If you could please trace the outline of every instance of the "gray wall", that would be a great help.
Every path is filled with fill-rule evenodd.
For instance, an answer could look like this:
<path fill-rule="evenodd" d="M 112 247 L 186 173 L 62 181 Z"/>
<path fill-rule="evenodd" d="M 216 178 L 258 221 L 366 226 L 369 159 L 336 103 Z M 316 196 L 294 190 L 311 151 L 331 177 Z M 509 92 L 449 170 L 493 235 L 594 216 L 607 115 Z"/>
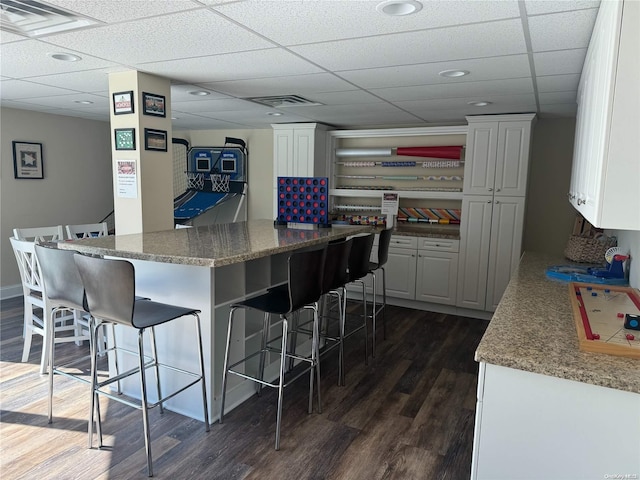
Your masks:
<path fill-rule="evenodd" d="M 104 122 L 5 108 L 0 109 L 1 154 L 0 175 L 0 248 L 1 286 L 5 287 L 21 283 L 16 263 L 8 238 L 12 235 L 12 228 L 69 224 L 94 223 L 106 216 L 113 208 L 110 131 L 108 122 Z M 12 144 L 14 140 L 43 143 L 44 179 L 14 179 Z"/>
<path fill-rule="evenodd" d="M 572 230 L 576 212 L 569 203 L 566 195 L 569 189 L 572 161 L 575 126 L 575 119 L 539 119 L 534 127 L 530 165 L 524 236 L 524 250 L 558 254 L 562 254 Z"/>

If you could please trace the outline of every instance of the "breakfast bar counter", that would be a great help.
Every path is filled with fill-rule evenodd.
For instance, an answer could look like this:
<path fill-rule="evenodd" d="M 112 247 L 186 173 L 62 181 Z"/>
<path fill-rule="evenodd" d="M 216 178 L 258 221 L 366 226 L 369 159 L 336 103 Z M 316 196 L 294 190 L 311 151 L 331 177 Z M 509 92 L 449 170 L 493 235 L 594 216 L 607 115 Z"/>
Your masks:
<path fill-rule="evenodd" d="M 544 271 L 549 266 L 567 264 L 567 260 L 556 256 L 525 252 L 477 349 L 475 359 L 480 363 L 471 479 L 565 479 L 640 478 L 640 360 L 626 357 L 580 351 L 567 283 L 548 279 Z"/>
<path fill-rule="evenodd" d="M 296 250 L 325 244 L 332 240 L 371 231 L 370 226 L 347 226 L 309 230 L 275 227 L 272 220 L 256 220 L 229 224 L 222 224 L 147 233 L 100 237 L 60 243 L 60 248 L 75 250 L 82 253 L 129 260 L 135 266 L 136 294 L 158 301 L 200 310 L 210 417 L 212 422 L 219 418 L 219 404 L 227 327 L 230 305 L 247 297 L 263 293 L 269 288 L 287 281 L 287 261 L 290 253 Z M 198 357 L 192 341 L 195 336 L 195 326 L 186 318 L 176 320 L 157 329 L 156 340 L 160 361 L 191 371 L 198 371 Z M 245 357 L 245 351 L 259 350 L 262 315 L 256 312 L 246 312 L 243 322 L 235 322 L 232 342 L 231 359 Z M 167 401 L 166 408 L 202 421 L 201 396 L 196 389 L 192 388 Z M 254 384 L 239 377 L 230 379 L 227 392 L 226 409 L 230 409 L 256 393 Z M 118 346 L 135 350 L 138 336 L 123 330 L 116 330 Z M 125 394 L 139 398 L 139 387 L 134 379 L 123 381 Z M 169 372 L 161 374 L 161 382 L 171 389 L 177 389 L 179 380 Z M 135 359 L 118 356 L 119 368 L 135 367 Z M 277 371 L 277 365 L 273 363 L 266 366 L 265 376 Z M 274 331 L 280 327 L 274 317 L 272 324 Z"/>

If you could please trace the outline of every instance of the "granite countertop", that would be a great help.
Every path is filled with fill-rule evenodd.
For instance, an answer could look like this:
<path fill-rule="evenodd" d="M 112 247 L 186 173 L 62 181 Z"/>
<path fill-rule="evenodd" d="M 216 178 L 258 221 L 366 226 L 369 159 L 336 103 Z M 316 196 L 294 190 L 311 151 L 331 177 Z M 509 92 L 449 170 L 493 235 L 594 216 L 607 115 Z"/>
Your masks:
<path fill-rule="evenodd" d="M 273 220 L 252 220 L 252 221 L 187 228 L 147 233 L 110 236 L 69 241 L 60 243 L 60 248 L 76 250 L 85 253 L 178 264 L 215 267 L 237 263 L 320 244 L 333 240 L 356 234 L 370 232 L 371 228 L 367 226 L 349 226 L 308 230 L 279 227 L 274 227 Z"/>
<path fill-rule="evenodd" d="M 526 252 L 511 280 L 499 305 L 476 351 L 475 357 L 477 361 L 631 392 L 640 393 L 640 360 L 618 356 L 580 351 L 567 283 L 546 279 L 545 270 L 548 266 L 567 264 L 566 259 L 550 255 Z"/>

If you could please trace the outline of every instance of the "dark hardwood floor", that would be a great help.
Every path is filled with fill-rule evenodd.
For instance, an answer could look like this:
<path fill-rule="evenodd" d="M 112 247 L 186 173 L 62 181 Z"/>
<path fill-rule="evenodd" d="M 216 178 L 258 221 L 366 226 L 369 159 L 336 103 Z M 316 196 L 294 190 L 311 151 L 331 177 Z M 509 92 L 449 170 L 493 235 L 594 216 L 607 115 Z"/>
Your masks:
<path fill-rule="evenodd" d="M 224 424 L 213 424 L 208 434 L 201 423 L 168 411 L 162 416 L 156 408 L 150 412 L 155 479 L 364 479 L 445 479 L 460 480 L 470 478 L 477 372 L 473 353 L 488 323 L 483 320 L 391 307 L 387 307 L 387 338 L 378 340 L 376 358 L 364 366 L 363 337 L 351 336 L 346 346 L 347 386 L 337 387 L 337 351 L 322 361 L 323 414 L 306 414 L 308 384 L 302 379 L 285 391 L 281 451 L 274 451 L 276 394 L 271 388 L 260 398 L 255 396 L 225 416 Z M 22 298 L 1 301 L 0 351 L 0 475 L 2 479 L 114 479 L 147 478 L 141 412 L 105 398 L 101 399 L 105 446 L 102 450 L 87 448 L 88 385 L 56 375 L 54 395 L 54 424 L 47 424 L 47 377 L 37 374 L 42 341 L 36 336 L 28 363 L 20 363 L 22 344 Z M 89 348 L 66 344 L 56 346 L 57 359 L 76 356 Z"/>

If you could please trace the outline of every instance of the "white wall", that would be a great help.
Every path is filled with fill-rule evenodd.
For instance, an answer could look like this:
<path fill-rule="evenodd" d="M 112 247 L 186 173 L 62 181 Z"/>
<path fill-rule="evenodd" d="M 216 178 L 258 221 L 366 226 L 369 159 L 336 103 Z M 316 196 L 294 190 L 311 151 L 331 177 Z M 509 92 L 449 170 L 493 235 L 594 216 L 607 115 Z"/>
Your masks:
<path fill-rule="evenodd" d="M 567 198 L 571 174 L 575 126 L 575 119 L 542 119 L 535 124 L 533 134 L 524 235 L 524 250 L 562 255 L 568 239 L 572 231 L 576 213 Z"/>
<path fill-rule="evenodd" d="M 110 132 L 109 123 L 64 116 L 46 114 L 14 109 L 2 108 L 0 112 L 1 151 L 0 176 L 0 262 L 1 271 L 0 286 L 4 288 L 21 283 L 16 263 L 8 238 L 12 235 L 12 228 L 98 222 L 113 209 Z M 14 179 L 12 144 L 13 140 L 43 143 L 44 179 Z M 2 297 L 6 296 L 6 290 L 2 290 Z"/>
<path fill-rule="evenodd" d="M 629 281 L 630 285 L 636 288 L 640 288 L 640 231 L 622 230 L 615 230 L 610 233 L 618 237 L 618 246 L 622 249 L 623 253 L 630 255 L 630 259 L 627 264 L 627 267 L 629 271 Z"/>

